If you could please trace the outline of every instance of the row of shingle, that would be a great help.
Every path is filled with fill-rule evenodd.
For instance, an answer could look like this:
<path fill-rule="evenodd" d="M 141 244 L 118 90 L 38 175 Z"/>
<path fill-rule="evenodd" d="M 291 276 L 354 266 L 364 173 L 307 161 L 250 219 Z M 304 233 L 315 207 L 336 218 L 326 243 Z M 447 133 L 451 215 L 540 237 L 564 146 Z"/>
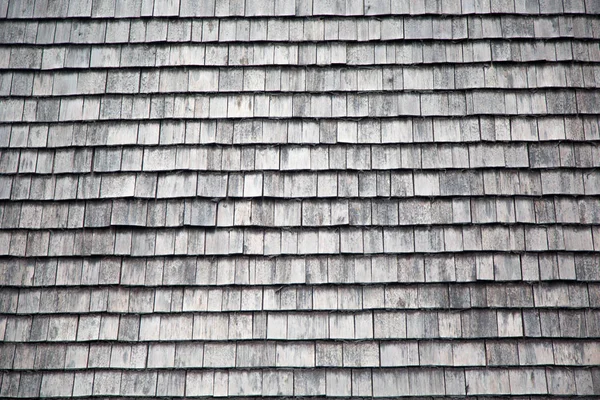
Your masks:
<path fill-rule="evenodd" d="M 92 201 L 72 203 L 66 202 L 26 202 L 0 203 L 0 229 L 36 229 L 97 228 L 114 226 L 165 227 L 200 226 L 209 227 L 255 226 L 260 227 L 287 227 L 364 226 L 496 224 L 530 223 L 535 224 L 600 224 L 600 200 L 596 198 L 557 197 L 553 198 L 481 198 L 440 199 L 420 199 L 288 200 L 225 200 L 217 202 L 205 199 L 195 199 L 160 201 L 150 200 L 111 200 L 100 202 Z"/>
<path fill-rule="evenodd" d="M 164 199 L 186 197 L 206 197 L 210 198 L 241 197 L 305 198 L 322 197 L 351 197 L 478 196 L 488 195 L 497 196 L 582 195 L 600 195 L 600 170 L 536 170 L 494 169 L 488 170 L 406 171 L 360 172 L 265 172 L 209 173 L 183 172 L 174 174 L 166 173 L 98 173 L 82 175 L 0 175 L 0 199 L 23 200 L 79 200 L 135 197 L 139 198 Z"/>
<path fill-rule="evenodd" d="M 547 365 L 554 366 L 596 366 L 600 364 L 600 343 L 592 341 L 524 340 L 439 341 L 411 341 L 313 342 L 277 342 L 273 341 L 218 343 L 203 342 L 181 343 L 123 344 L 79 344 L 67 346 L 63 344 L 30 344 L 16 345 L 12 343 L 0 344 L 0 368 L 14 370 L 52 370 L 111 369 L 152 369 L 175 368 L 195 369 L 204 368 L 311 368 L 319 367 L 338 368 L 407 367 L 411 366 L 432 367 L 450 366 L 459 367 L 499 367 Z"/>
<path fill-rule="evenodd" d="M 8 44 L 117 43 L 195 42 L 199 43 L 222 42 L 251 42 L 272 41 L 277 42 L 362 41 L 419 40 L 457 40 L 491 38 L 522 39 L 546 39 L 557 38 L 600 39 L 600 23 L 593 15 L 568 16 L 489 16 L 445 16 L 409 17 L 387 16 L 379 18 L 364 17 L 342 18 L 270 18 L 196 19 L 78 20 L 74 22 L 69 20 L 47 21 L 0 21 L 0 43 Z"/>
<path fill-rule="evenodd" d="M 600 130 L 597 116 L 568 116 L 564 117 L 511 118 L 503 117 L 425 118 L 339 120 L 273 120 L 263 119 L 243 120 L 160 121 L 154 122 L 95 122 L 72 124 L 0 124 L 0 146 L 17 148 L 103 146 L 130 145 L 214 144 L 231 145 L 265 144 L 270 145 L 293 144 L 324 144 L 347 143 L 384 144 L 403 143 L 454 142 L 469 143 L 481 141 L 491 142 L 524 141 L 600 141 Z M 140 170 L 142 158 L 141 149 L 125 148 L 123 162 L 110 156 L 111 162 L 125 169 Z M 145 103 L 149 108 L 149 99 L 128 98 L 123 101 L 123 116 L 132 116 L 124 111 Z M 563 142 L 559 147 L 561 163 L 567 164 L 571 152 Z M 437 158 L 445 159 L 449 156 L 439 147 Z M 42 170 L 48 170 L 48 164 L 53 161 L 37 159 L 43 165 Z M 398 159 L 411 159 L 419 155 L 412 154 Z M 586 149 L 580 158 L 590 159 Z M 421 169 L 423 162 L 409 164 Z M 229 163 L 237 164 L 236 157 L 230 157 Z M 95 156 L 108 158 L 100 150 Z M 236 147 L 222 151 L 237 152 Z M 183 103 L 176 100 L 177 107 Z M 405 149 L 419 149 L 412 146 Z"/>
<path fill-rule="evenodd" d="M 293 311 L 229 313 L 187 313 L 139 315 L 101 314 L 37 315 L 33 316 L 7 315 L 1 317 L 0 336 L 4 342 L 35 342 L 114 341 L 163 341 L 167 342 L 199 340 L 220 341 L 248 339 L 300 340 L 333 339 L 351 340 L 378 339 L 454 339 L 535 337 L 570 338 L 598 338 L 600 334 L 600 312 L 596 309 L 581 310 L 493 309 L 471 309 L 466 311 L 363 311 L 351 313 L 346 312 L 316 311 L 305 312 Z"/>
<path fill-rule="evenodd" d="M 284 70 L 277 68 L 267 70 L 254 68 L 222 70 L 216 69 L 179 69 L 151 70 L 142 72 L 138 70 L 116 71 L 32 73 L 28 72 L 0 74 L 0 96 L 35 96 L 39 97 L 95 94 L 168 93 L 193 93 L 262 92 L 308 92 L 312 93 L 329 92 L 381 91 L 390 92 L 423 90 L 508 89 L 554 88 L 568 86 L 572 88 L 596 88 L 600 81 L 600 67 L 589 65 L 568 67 L 558 64 L 542 67 L 511 67 L 506 65 L 497 67 L 471 66 L 422 68 L 371 68 L 350 70 L 342 69 L 304 69 Z"/>
<path fill-rule="evenodd" d="M 577 88 L 600 88 L 600 66 L 589 64 L 565 64 L 521 66 L 501 64 L 497 66 L 436 66 L 431 68 L 419 67 L 378 67 L 358 69 L 332 68 L 239 68 L 229 69 L 211 68 L 138 70 L 137 69 L 121 70 L 70 72 L 14 72 L 0 73 L 0 96 L 36 96 L 40 97 L 85 94 L 171 93 L 272 92 L 334 92 L 473 89 L 483 88 L 516 89 L 527 89 L 564 87 Z"/>
<path fill-rule="evenodd" d="M 161 94 L 138 96 L 117 95 L 107 96 L 98 95 L 43 98 L 0 98 L 0 119 L 4 122 L 22 122 L 83 121 L 125 119 L 157 119 L 185 117 L 192 118 L 252 118 L 256 117 L 285 118 L 299 117 L 318 118 L 426 116 L 509 115 L 551 115 L 595 114 L 600 100 L 600 91 L 567 89 L 563 90 L 549 89 L 532 92 L 528 90 L 485 90 L 480 90 L 422 93 L 417 92 L 348 94 L 259 94 L 173 95 Z M 127 105 L 125 111 L 121 104 Z"/>
<path fill-rule="evenodd" d="M 192 0 L 176 0 L 168 2 L 156 2 L 152 0 L 119 0 L 115 1 L 89 0 L 61 0 L 50 5 L 47 0 L 40 0 L 23 3 L 13 0 L 4 0 L 0 7 L 0 18 L 79 18 L 83 17 L 102 18 L 170 17 L 175 16 L 183 17 L 274 16 L 293 16 L 346 15 L 350 16 L 400 14 L 420 15 L 425 14 L 461 15 L 468 14 L 555 14 L 571 13 L 575 14 L 600 13 L 600 7 L 592 0 L 581 0 L 573 1 L 565 0 L 534 2 L 475 0 L 429 0 L 411 1 L 337 0 L 329 1 L 295 0 L 276 1 L 272 0 L 209 0 L 198 4 Z"/>
<path fill-rule="evenodd" d="M 146 396 L 182 396 L 186 398 L 229 397 L 257 398 L 263 396 L 319 396 L 367 398 L 433 396 L 486 395 L 521 395 L 533 393 L 537 395 L 598 395 L 599 368 L 509 368 L 505 369 L 423 368 L 401 369 L 346 370 L 340 369 L 284 370 L 180 371 L 95 371 L 31 373 L 27 372 L 12 372 L 4 374 L 0 395 L 10 398 L 19 397 L 43 397 L 120 396 L 140 399 Z"/>
<path fill-rule="evenodd" d="M 127 313 L 185 312 L 194 311 L 209 312 L 232 311 L 313 310 L 423 309 L 506 308 L 556 307 L 565 308 L 599 307 L 598 284 L 565 283 L 543 284 L 532 286 L 528 283 L 503 283 L 464 284 L 454 283 L 454 270 L 448 271 L 441 269 L 449 265 L 439 264 L 426 267 L 427 280 L 436 282 L 444 280 L 453 282 L 449 284 L 396 285 L 392 284 L 363 286 L 310 286 L 264 287 L 256 285 L 248 286 L 205 288 L 192 287 L 182 288 L 83 288 L 6 289 L 1 296 L 1 311 L 12 314 L 112 312 Z M 500 281 L 522 278 L 518 265 L 510 265 L 510 258 L 497 256 L 493 267 L 484 265 L 477 272 L 477 279 L 487 279 L 486 268 Z M 206 271 L 195 271 L 195 265 L 176 265 L 163 280 L 166 285 L 185 282 L 194 284 L 195 275 L 207 275 Z M 276 276 L 268 264 L 256 268 L 255 283 L 272 282 Z M 298 270 L 279 273 L 297 281 L 302 281 L 304 271 Z M 181 282 L 174 281 L 178 274 L 188 274 Z M 114 271 L 103 272 L 104 278 L 109 278 Z M 73 281 L 77 276 L 69 276 Z M 76 269 L 67 272 L 76 273 Z"/>
<path fill-rule="evenodd" d="M 449 284 L 407 285 L 339 286 L 289 286 L 282 288 L 260 286 L 235 288 L 188 288 L 184 289 L 158 288 L 129 289 L 125 288 L 57 288 L 4 290 L 0 295 L 0 312 L 10 314 L 39 314 L 105 312 L 118 313 L 137 313 L 144 314 L 194 312 L 304 310 L 355 311 L 385 309 L 419 310 L 436 309 L 465 309 L 474 307 L 497 308 L 600 308 L 600 284 L 567 283 L 531 285 L 527 283 L 508 285 L 504 283 L 475 285 Z M 431 272 L 442 278 L 451 274 L 445 271 L 435 271 Z M 514 275 L 514 270 L 505 273 Z M 482 296 L 485 302 L 478 302 Z M 191 265 L 193 274 L 195 265 Z"/>
<path fill-rule="evenodd" d="M 147 286 L 166 286 L 165 293 L 174 285 L 222 286 L 227 285 L 252 285 L 337 284 L 462 282 L 523 280 L 532 282 L 557 280 L 600 281 L 600 271 L 597 267 L 600 260 L 600 255 L 563 252 L 551 253 L 528 253 L 522 254 L 459 254 L 360 256 L 290 257 L 265 258 L 259 257 L 230 257 L 204 259 L 195 257 L 152 257 L 52 258 L 35 259 L 25 258 L 0 259 L 0 285 L 5 286 L 33 287 L 46 286 L 92 286 L 96 285 Z M 484 307 L 487 303 L 487 294 L 472 286 L 471 303 Z M 182 308 L 183 288 L 174 288 L 171 292 L 172 309 Z M 498 298 L 503 299 L 502 289 L 506 289 L 506 301 L 512 300 L 513 288 L 508 284 L 495 287 L 501 292 L 494 294 Z"/>
<path fill-rule="evenodd" d="M 343 42 L 312 43 L 255 43 L 251 45 L 227 44 L 206 45 L 202 44 L 139 45 L 81 46 L 76 45 L 39 47 L 21 46 L 0 46 L 0 67 L 7 69 L 27 69 L 96 68 L 163 67 L 201 66 L 294 65 L 323 65 L 340 64 L 370 66 L 377 64 L 395 64 L 406 65 L 440 63 L 506 62 L 571 61 L 591 62 L 600 60 L 600 50 L 597 42 L 572 40 L 522 41 L 483 40 L 463 43 L 459 42 L 438 43 L 417 41 L 355 44 Z"/>
<path fill-rule="evenodd" d="M 563 143 L 555 142 L 527 143 L 486 142 L 458 144 L 348 145 L 344 144 L 309 146 L 282 145 L 278 146 L 191 146 L 64 148 L 59 149 L 19 150 L 0 150 L 0 170 L 2 174 L 50 174 L 142 171 L 146 172 L 186 170 L 231 172 L 244 171 L 357 170 L 362 171 L 400 169 L 474 169 L 495 167 L 500 168 L 589 168 L 600 167 L 600 148 L 594 143 Z M 381 130 L 380 124 L 361 124 L 360 132 L 354 131 L 347 140 L 356 141 L 357 132 L 365 142 L 375 141 Z M 450 135 L 445 129 L 456 124 L 441 124 L 435 123 L 433 135 L 439 137 L 440 124 L 448 139 Z M 349 123 L 349 128 L 356 128 L 356 123 Z M 550 121 L 563 122 L 557 119 Z"/>
<path fill-rule="evenodd" d="M 261 255 L 363 254 L 428 253 L 475 251 L 600 251 L 600 226 L 519 226 L 475 225 L 463 227 L 450 226 L 422 227 L 347 228 L 303 229 L 299 228 L 286 230 L 274 229 L 200 229 L 196 228 L 131 230 L 123 229 L 98 229 L 44 231 L 0 230 L 0 255 L 27 257 L 100 255 L 164 256 L 169 255 L 226 255 L 230 254 Z"/>

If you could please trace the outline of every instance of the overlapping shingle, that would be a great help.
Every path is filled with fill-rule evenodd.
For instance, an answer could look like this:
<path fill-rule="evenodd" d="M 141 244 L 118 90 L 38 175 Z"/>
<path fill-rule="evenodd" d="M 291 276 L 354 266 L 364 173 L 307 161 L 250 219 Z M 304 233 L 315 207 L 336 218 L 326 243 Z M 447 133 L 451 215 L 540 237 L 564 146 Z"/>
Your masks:
<path fill-rule="evenodd" d="M 203 1 L 105 0 L 17 2 L 0 0 L 0 287 L 0 396 L 5 397 L 356 397 L 581 397 L 598 395 L 600 316 L 598 253 L 600 249 L 598 81 L 600 28 L 595 1 L 491 1 L 243 0 Z"/>

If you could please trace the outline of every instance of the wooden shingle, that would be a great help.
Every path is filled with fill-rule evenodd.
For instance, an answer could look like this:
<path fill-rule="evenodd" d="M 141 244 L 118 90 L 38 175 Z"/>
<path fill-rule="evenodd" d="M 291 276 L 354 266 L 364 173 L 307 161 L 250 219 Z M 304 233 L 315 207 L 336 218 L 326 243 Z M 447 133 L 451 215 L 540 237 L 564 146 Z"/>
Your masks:
<path fill-rule="evenodd" d="M 547 396 L 597 396 L 597 337 L 600 333 L 597 252 L 600 247 L 598 206 L 598 99 L 597 7 L 593 0 L 493 1 L 243 0 L 203 1 L 101 0 L 38 2 L 0 1 L 0 16 L 6 29 L 0 29 L 0 261 L 1 357 L 0 397 L 193 397 L 324 396 L 328 397 Z"/>

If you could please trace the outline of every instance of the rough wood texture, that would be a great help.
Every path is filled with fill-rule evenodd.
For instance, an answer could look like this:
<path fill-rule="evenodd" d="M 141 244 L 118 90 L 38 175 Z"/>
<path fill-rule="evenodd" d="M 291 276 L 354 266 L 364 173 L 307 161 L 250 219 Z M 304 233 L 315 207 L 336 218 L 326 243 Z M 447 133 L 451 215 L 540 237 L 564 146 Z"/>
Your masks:
<path fill-rule="evenodd" d="M 600 391 L 600 0 L 0 0 L 0 398 L 205 398 L 209 397 L 454 398 L 594 398 Z"/>

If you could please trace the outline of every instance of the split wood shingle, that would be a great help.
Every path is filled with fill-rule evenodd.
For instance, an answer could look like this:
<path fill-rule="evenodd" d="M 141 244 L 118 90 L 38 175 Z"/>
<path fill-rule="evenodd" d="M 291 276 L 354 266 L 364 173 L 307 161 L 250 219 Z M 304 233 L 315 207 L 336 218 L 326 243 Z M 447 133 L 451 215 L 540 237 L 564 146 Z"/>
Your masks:
<path fill-rule="evenodd" d="M 0 0 L 0 397 L 5 398 L 185 398 L 229 397 L 478 398 L 590 398 L 600 395 L 600 47 L 600 3 L 596 0 L 61 0 Z"/>

